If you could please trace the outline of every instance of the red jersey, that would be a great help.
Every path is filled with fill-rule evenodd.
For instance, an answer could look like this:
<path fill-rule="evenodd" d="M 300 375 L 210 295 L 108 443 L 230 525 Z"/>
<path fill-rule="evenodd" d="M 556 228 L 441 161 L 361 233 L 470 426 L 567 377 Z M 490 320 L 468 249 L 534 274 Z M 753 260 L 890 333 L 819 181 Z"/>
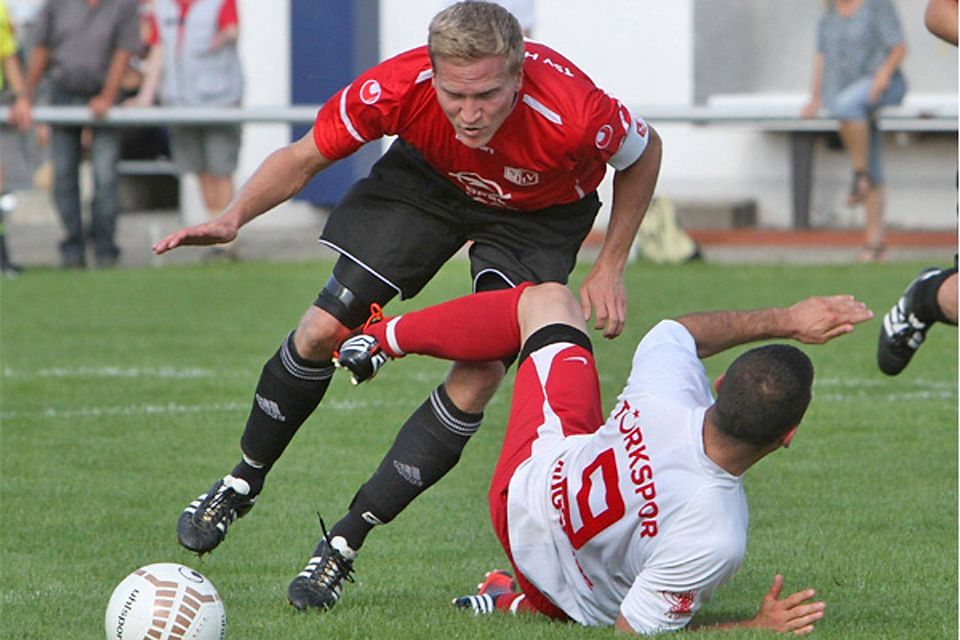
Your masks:
<path fill-rule="evenodd" d="M 350 155 L 365 143 L 391 134 L 411 144 L 438 173 L 444 176 L 473 199 L 485 205 L 516 210 L 533 210 L 573 202 L 596 190 L 609 164 L 618 170 L 633 164 L 646 148 L 649 132 L 643 120 L 633 116 L 625 105 L 596 87 L 586 74 L 557 52 L 539 43 L 527 42 L 523 83 L 513 110 L 487 145 L 476 150 L 462 144 L 438 102 L 432 82 L 433 74 L 426 45 L 400 54 L 373 67 L 328 100 L 316 116 L 313 136 L 319 152 L 334 161 Z"/>
<path fill-rule="evenodd" d="M 217 22 L 217 30 L 222 31 L 239 25 L 238 12 L 235 0 L 224 0 L 219 10 Z M 151 46 L 157 45 L 161 41 L 159 27 L 156 20 L 156 15 L 148 9 L 142 12 L 148 16 L 149 22 L 149 33 L 146 38 L 147 44 Z M 186 20 L 186 16 L 195 0 L 176 0 L 179 11 L 179 21 L 181 29 Z M 141 0 L 143 4 L 147 0 Z"/>

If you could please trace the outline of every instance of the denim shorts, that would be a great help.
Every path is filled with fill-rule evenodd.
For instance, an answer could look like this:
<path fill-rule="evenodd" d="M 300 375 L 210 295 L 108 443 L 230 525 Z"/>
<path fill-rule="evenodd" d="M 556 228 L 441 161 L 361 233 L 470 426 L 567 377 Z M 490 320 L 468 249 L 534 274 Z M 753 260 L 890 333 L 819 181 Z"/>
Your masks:
<path fill-rule="evenodd" d="M 892 76 L 889 86 L 875 103 L 869 103 L 869 94 L 873 79 L 872 76 L 866 76 L 847 86 L 826 106 L 830 116 L 842 120 L 867 120 L 870 124 L 870 139 L 868 165 L 870 179 L 873 184 L 883 184 L 885 178 L 882 165 L 882 134 L 876 126 L 873 115 L 878 108 L 900 104 L 906 92 L 906 81 L 899 71 Z"/>

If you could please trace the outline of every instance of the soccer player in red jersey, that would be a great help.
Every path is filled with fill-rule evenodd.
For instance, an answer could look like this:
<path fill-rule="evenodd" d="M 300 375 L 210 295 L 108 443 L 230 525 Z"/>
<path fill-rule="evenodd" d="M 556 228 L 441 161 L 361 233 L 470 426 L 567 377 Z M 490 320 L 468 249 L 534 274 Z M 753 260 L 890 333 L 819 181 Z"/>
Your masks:
<path fill-rule="evenodd" d="M 356 182 L 330 214 L 320 241 L 340 253 L 330 278 L 298 324 L 263 368 L 241 442 L 242 458 L 233 470 L 185 508 L 177 525 L 180 544 L 199 553 L 210 551 L 224 539 L 228 525 L 251 509 L 267 475 L 299 428 L 321 401 L 334 370 L 330 359 L 335 347 L 366 320 L 371 305 L 415 296 L 443 264 L 468 242 L 474 291 L 511 288 L 524 281 L 565 283 L 601 204 L 596 192 L 609 164 L 615 171 L 611 217 L 600 253 L 578 292 L 582 313 L 611 339 L 622 331 L 627 305 L 623 274 L 630 246 L 653 194 L 660 165 L 661 145 L 656 132 L 623 104 L 600 89 L 575 64 L 547 46 L 524 41 L 515 17 L 495 3 L 461 2 L 444 9 L 431 20 L 427 45 L 401 54 L 368 70 L 325 102 L 309 134 L 268 156 L 223 212 L 213 220 L 176 231 L 153 245 L 157 255 L 184 245 L 210 245 L 231 242 L 245 224 L 297 193 L 319 172 L 369 142 L 390 134 L 398 138 L 366 177 Z M 322 537 L 304 571 L 291 583 L 287 597 L 295 607 L 327 609 L 339 601 L 343 580 L 350 578 L 354 556 L 373 526 L 388 522 L 455 465 L 467 441 L 480 426 L 483 409 L 496 390 L 511 359 L 453 364 L 448 377 L 407 420 L 379 468 L 354 497 L 345 516 Z"/>

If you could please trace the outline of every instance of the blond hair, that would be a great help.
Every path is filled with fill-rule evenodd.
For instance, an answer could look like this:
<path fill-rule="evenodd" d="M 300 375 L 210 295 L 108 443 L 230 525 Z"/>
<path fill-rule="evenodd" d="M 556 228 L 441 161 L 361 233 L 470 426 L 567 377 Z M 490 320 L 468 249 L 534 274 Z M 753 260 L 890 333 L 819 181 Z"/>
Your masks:
<path fill-rule="evenodd" d="M 511 74 L 520 71 L 524 60 L 524 44 L 522 31 L 518 21 L 510 12 L 495 2 L 477 1 L 465 1 L 454 4 L 437 14 L 429 24 L 428 46 L 431 62 L 435 64 L 437 57 L 471 61 L 487 57 L 504 56 L 507 60 L 507 71 Z"/>

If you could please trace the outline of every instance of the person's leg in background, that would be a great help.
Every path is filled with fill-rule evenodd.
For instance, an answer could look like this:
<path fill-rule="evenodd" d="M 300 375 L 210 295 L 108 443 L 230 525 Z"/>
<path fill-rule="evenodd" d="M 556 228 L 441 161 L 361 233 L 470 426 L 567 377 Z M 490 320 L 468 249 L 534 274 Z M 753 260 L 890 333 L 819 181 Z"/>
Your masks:
<path fill-rule="evenodd" d="M 54 201 L 66 234 L 59 247 L 61 256 L 61 267 L 66 268 L 82 268 L 86 266 L 85 247 L 80 196 L 79 173 L 81 158 L 81 127 L 53 126 L 51 132 L 51 154 L 54 175 L 53 186 Z"/>
<path fill-rule="evenodd" d="M 881 261 L 886 258 L 885 227 L 885 207 L 886 201 L 885 180 L 882 169 L 881 158 L 883 136 L 875 121 L 870 120 L 868 130 L 868 166 L 869 186 L 863 200 L 865 217 L 864 240 L 864 246 L 857 258 L 862 262 L 870 262 Z"/>
<path fill-rule="evenodd" d="M 870 103 L 870 93 L 873 81 L 872 77 L 865 77 L 845 88 L 828 106 L 829 113 L 842 121 L 839 132 L 853 169 L 853 177 L 848 204 L 863 204 L 865 209 L 864 245 L 858 256 L 859 261 L 880 261 L 886 258 L 885 231 L 885 200 L 884 179 L 881 162 L 882 146 L 882 134 L 872 119 L 876 108 L 897 104 L 902 100 L 907 88 L 901 74 L 896 73 L 885 91 L 875 103 Z"/>
<path fill-rule="evenodd" d="M 203 159 L 203 164 L 198 174 L 201 193 L 208 218 L 213 218 L 225 209 L 234 196 L 234 187 L 233 176 L 238 163 L 242 132 L 241 127 L 229 125 L 196 130 L 201 147 L 199 150 Z M 236 241 L 229 244 L 211 248 L 211 257 L 221 257 L 232 260 L 238 259 Z"/>
<path fill-rule="evenodd" d="M 121 138 L 119 129 L 111 127 L 95 127 L 92 131 L 91 154 L 91 164 L 93 169 L 94 191 L 91 206 L 92 219 L 91 228 L 95 254 L 95 264 L 102 269 L 115 266 L 119 258 L 120 250 L 115 241 L 118 209 L 117 198 L 117 189 L 118 181 L 117 164 L 119 160 Z"/>
<path fill-rule="evenodd" d="M 5 226 L 5 220 L 8 215 L 13 212 L 16 203 L 14 195 L 6 190 L 5 173 L 1 164 L 0 167 L 0 271 L 4 276 L 11 277 L 16 277 L 21 271 L 20 267 L 16 265 L 12 262 L 6 241 Z"/>
<path fill-rule="evenodd" d="M 867 164 L 871 187 L 864 202 L 865 208 L 865 246 L 859 257 L 863 261 L 877 261 L 886 258 L 885 229 L 886 191 L 882 159 L 883 149 L 883 132 L 878 128 L 875 120 L 871 119 L 869 129 L 869 140 Z M 869 106 L 873 109 L 900 104 L 906 92 L 906 82 L 899 72 L 894 74 L 888 87 L 876 102 Z"/>

